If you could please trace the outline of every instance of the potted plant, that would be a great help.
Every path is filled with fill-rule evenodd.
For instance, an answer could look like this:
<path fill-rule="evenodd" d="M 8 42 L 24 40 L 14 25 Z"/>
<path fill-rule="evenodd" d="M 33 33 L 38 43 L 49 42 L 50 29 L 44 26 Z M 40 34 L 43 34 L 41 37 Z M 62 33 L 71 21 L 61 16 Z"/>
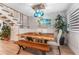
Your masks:
<path fill-rule="evenodd" d="M 2 34 L 1 35 L 3 40 L 10 40 L 11 29 L 8 25 L 7 27 L 7 24 L 3 24 L 2 30 Z"/>
<path fill-rule="evenodd" d="M 58 33 L 59 29 L 62 29 L 63 34 L 62 35 L 60 41 L 60 45 L 64 45 L 64 41 L 65 37 L 64 38 L 64 33 L 67 32 L 67 23 L 64 18 L 63 16 L 59 15 L 57 15 L 57 18 L 55 20 L 55 27 Z"/>

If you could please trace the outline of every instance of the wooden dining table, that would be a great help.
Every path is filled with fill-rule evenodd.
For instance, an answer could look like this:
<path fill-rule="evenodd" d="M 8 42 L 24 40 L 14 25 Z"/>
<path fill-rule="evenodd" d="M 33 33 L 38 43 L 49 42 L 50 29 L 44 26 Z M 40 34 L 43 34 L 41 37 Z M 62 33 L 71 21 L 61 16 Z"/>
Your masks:
<path fill-rule="evenodd" d="M 49 52 L 50 48 L 48 44 L 47 45 L 47 41 L 54 40 L 55 36 L 54 38 L 54 34 L 44 33 L 38 33 L 32 32 L 28 33 L 18 34 L 19 37 L 26 39 L 28 37 L 30 37 L 34 40 L 38 40 L 43 42 L 30 41 L 28 40 L 19 40 L 16 42 L 19 46 L 20 48 L 17 53 L 18 54 L 19 54 L 21 47 L 25 50 L 25 47 L 28 47 L 36 49 L 42 51 L 43 54 L 46 54 L 46 52 Z"/>
<path fill-rule="evenodd" d="M 47 34 L 41 33 L 35 33 L 31 32 L 30 34 L 30 32 L 28 33 L 18 34 L 19 37 L 25 37 L 23 38 L 30 37 L 41 40 L 42 38 L 42 40 L 46 40 L 51 41 L 49 40 L 54 40 L 54 34 L 51 34 L 47 33 L 49 34 L 45 33 Z"/>

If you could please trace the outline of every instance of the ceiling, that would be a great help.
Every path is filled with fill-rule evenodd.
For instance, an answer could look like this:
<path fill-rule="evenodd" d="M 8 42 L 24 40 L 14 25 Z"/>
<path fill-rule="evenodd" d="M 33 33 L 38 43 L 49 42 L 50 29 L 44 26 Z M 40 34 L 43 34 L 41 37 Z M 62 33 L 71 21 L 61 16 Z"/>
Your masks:
<path fill-rule="evenodd" d="M 31 6 L 35 3 L 6 3 L 4 4 L 14 9 L 19 11 L 24 14 L 29 16 L 33 16 L 34 12 L 34 11 Z M 69 3 L 45 3 L 45 9 L 43 10 L 45 14 L 48 14 L 54 12 L 58 12 L 63 11 L 68 9 L 71 4 Z"/>

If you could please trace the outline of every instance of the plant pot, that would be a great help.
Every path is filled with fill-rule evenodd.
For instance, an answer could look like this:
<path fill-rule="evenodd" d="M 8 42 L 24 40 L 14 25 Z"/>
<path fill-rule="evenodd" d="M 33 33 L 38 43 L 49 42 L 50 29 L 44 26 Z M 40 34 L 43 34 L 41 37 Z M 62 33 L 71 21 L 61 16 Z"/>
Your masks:
<path fill-rule="evenodd" d="M 60 45 L 64 45 L 65 37 L 63 36 L 61 36 L 60 41 Z"/>

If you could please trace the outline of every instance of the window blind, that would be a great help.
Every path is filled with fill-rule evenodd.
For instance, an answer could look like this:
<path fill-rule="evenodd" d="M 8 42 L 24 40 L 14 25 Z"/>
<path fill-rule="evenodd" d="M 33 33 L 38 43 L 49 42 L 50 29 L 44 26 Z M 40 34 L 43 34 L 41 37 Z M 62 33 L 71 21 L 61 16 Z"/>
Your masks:
<path fill-rule="evenodd" d="M 69 16 L 69 26 L 71 30 L 75 31 L 79 31 L 79 8 L 78 8 L 72 12 L 71 13 Z"/>

